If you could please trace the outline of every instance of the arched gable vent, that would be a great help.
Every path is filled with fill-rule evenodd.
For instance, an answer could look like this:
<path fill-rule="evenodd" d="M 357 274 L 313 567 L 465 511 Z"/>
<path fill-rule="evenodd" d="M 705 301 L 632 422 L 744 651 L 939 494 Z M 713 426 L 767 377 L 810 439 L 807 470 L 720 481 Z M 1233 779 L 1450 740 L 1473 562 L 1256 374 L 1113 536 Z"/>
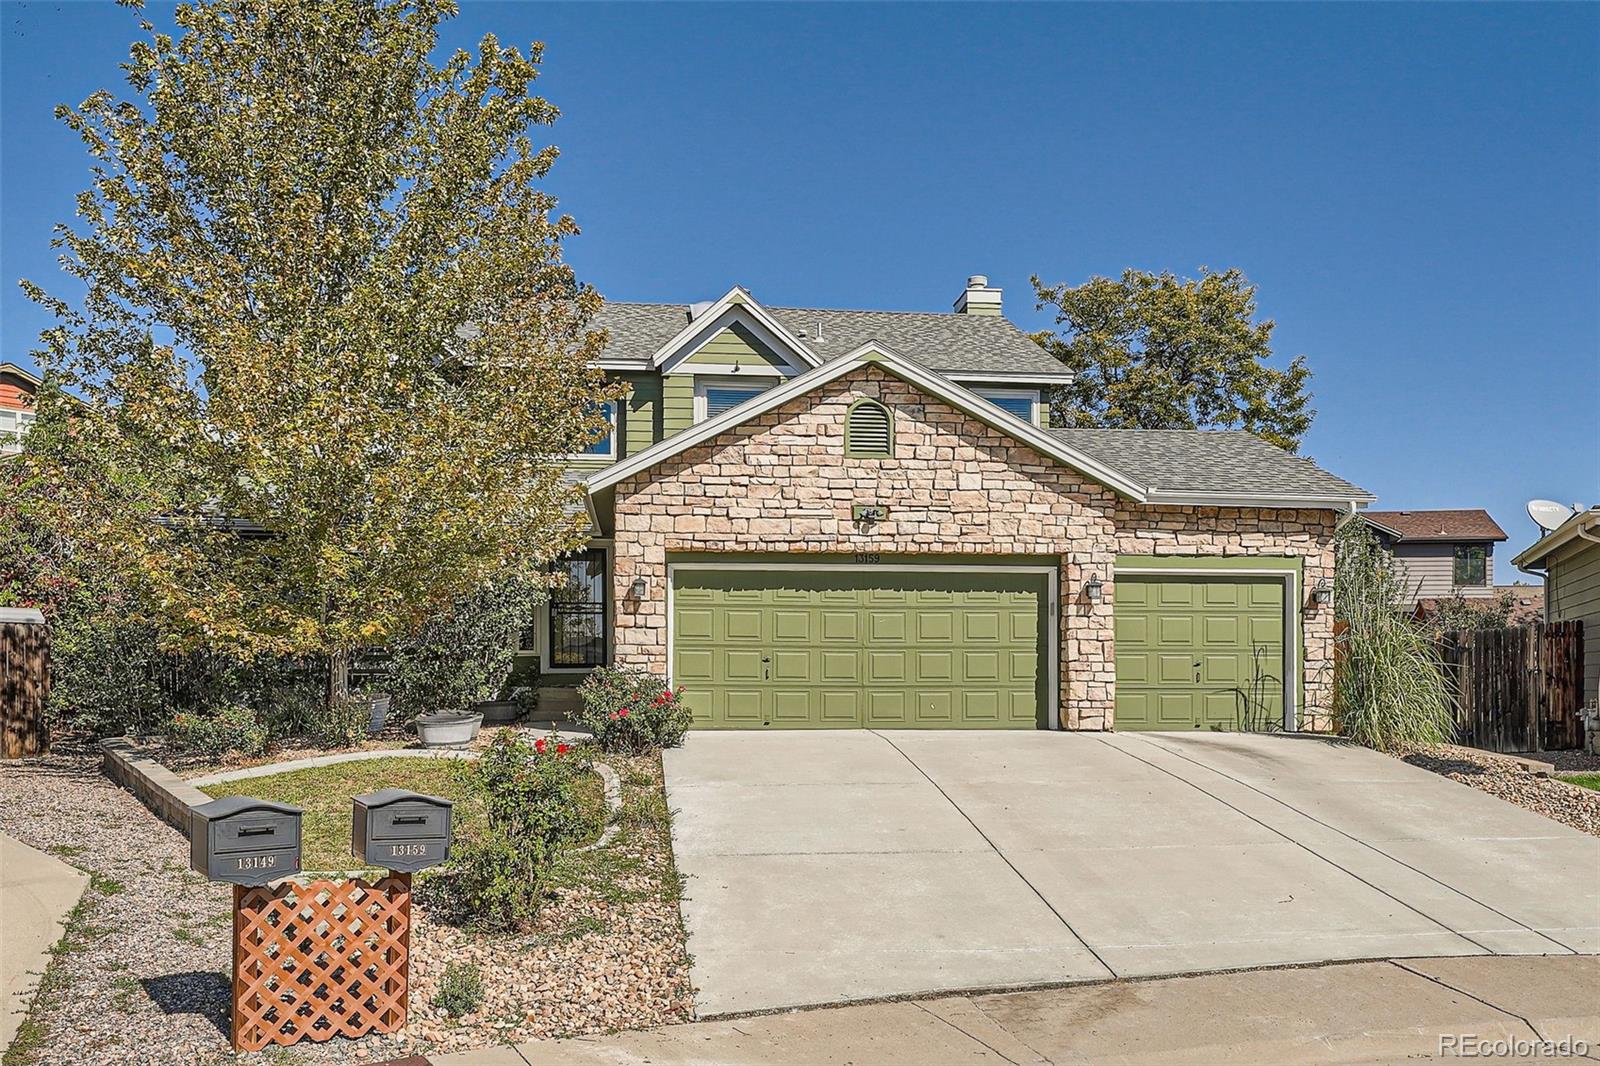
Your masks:
<path fill-rule="evenodd" d="M 893 423 L 891 411 L 882 404 L 866 398 L 853 403 L 847 413 L 845 436 L 846 455 L 854 457 L 870 458 L 887 458 L 893 455 Z"/>

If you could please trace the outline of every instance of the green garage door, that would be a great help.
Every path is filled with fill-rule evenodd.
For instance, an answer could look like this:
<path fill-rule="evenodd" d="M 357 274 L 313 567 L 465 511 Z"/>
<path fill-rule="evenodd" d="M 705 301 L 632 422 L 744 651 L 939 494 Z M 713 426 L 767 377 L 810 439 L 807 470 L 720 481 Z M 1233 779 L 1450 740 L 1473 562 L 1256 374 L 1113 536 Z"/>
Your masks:
<path fill-rule="evenodd" d="M 1043 573 L 988 570 L 948 571 L 808 570 L 784 572 L 676 567 L 673 580 L 672 661 L 674 683 L 683 685 L 698 728 L 1033 728 L 1043 725 L 1048 703 L 1045 611 L 1047 578 Z"/>
<path fill-rule="evenodd" d="M 1119 730 L 1259 729 L 1283 722 L 1285 582 L 1275 578 L 1118 575 L 1115 590 L 1116 701 L 1114 727 Z"/>

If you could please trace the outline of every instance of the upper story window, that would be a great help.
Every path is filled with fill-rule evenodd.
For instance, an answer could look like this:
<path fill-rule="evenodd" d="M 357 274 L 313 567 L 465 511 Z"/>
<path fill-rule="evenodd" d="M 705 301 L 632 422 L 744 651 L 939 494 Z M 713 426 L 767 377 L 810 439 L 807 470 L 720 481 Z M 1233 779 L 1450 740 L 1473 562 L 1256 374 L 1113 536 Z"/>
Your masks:
<path fill-rule="evenodd" d="M 33 424 L 36 413 L 30 410 L 20 410 L 0 408 L 0 454 L 21 452 L 23 439 Z"/>
<path fill-rule="evenodd" d="M 1454 550 L 1453 583 L 1458 586 L 1482 586 L 1487 584 L 1487 547 L 1480 545 L 1457 545 Z"/>
<path fill-rule="evenodd" d="M 976 387 L 973 392 L 1010 413 L 1033 425 L 1040 425 L 1039 415 L 1040 395 L 1038 390 L 1028 389 Z"/>
<path fill-rule="evenodd" d="M 852 404 L 847 413 L 845 432 L 845 448 L 847 456 L 862 458 L 887 458 L 893 456 L 893 421 L 891 412 L 883 404 L 867 399 L 861 399 Z"/>
<path fill-rule="evenodd" d="M 695 382 L 694 415 L 696 422 L 713 418 L 767 391 L 776 382 L 768 380 L 742 378 L 736 379 L 705 377 L 697 377 Z"/>
<path fill-rule="evenodd" d="M 604 437 L 596 441 L 578 454 L 585 457 L 600 457 L 609 458 L 615 456 L 617 420 L 617 405 L 613 402 L 607 402 L 601 405 L 610 426 L 609 430 Z"/>

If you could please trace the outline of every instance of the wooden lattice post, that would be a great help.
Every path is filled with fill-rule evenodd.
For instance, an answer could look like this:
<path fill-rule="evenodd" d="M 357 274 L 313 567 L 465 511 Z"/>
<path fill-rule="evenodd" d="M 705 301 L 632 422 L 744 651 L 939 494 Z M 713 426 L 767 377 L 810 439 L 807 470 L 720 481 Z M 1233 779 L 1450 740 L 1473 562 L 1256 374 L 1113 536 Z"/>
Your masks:
<path fill-rule="evenodd" d="M 235 1051 L 257 1051 L 269 1046 L 400 1031 L 407 1018 L 411 884 L 410 874 L 393 872 L 374 883 L 360 879 L 312 881 L 303 886 L 290 881 L 264 887 L 234 886 L 234 916 L 232 1034 Z"/>

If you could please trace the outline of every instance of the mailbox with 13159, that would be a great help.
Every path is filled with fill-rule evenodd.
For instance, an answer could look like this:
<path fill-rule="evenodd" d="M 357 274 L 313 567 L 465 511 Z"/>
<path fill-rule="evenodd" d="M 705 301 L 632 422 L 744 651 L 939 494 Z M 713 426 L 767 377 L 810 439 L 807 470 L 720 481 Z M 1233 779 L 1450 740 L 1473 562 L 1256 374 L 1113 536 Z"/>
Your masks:
<path fill-rule="evenodd" d="M 415 872 L 446 861 L 451 841 L 452 801 L 397 788 L 387 788 L 353 798 L 352 852 L 361 862 L 399 872 Z"/>

